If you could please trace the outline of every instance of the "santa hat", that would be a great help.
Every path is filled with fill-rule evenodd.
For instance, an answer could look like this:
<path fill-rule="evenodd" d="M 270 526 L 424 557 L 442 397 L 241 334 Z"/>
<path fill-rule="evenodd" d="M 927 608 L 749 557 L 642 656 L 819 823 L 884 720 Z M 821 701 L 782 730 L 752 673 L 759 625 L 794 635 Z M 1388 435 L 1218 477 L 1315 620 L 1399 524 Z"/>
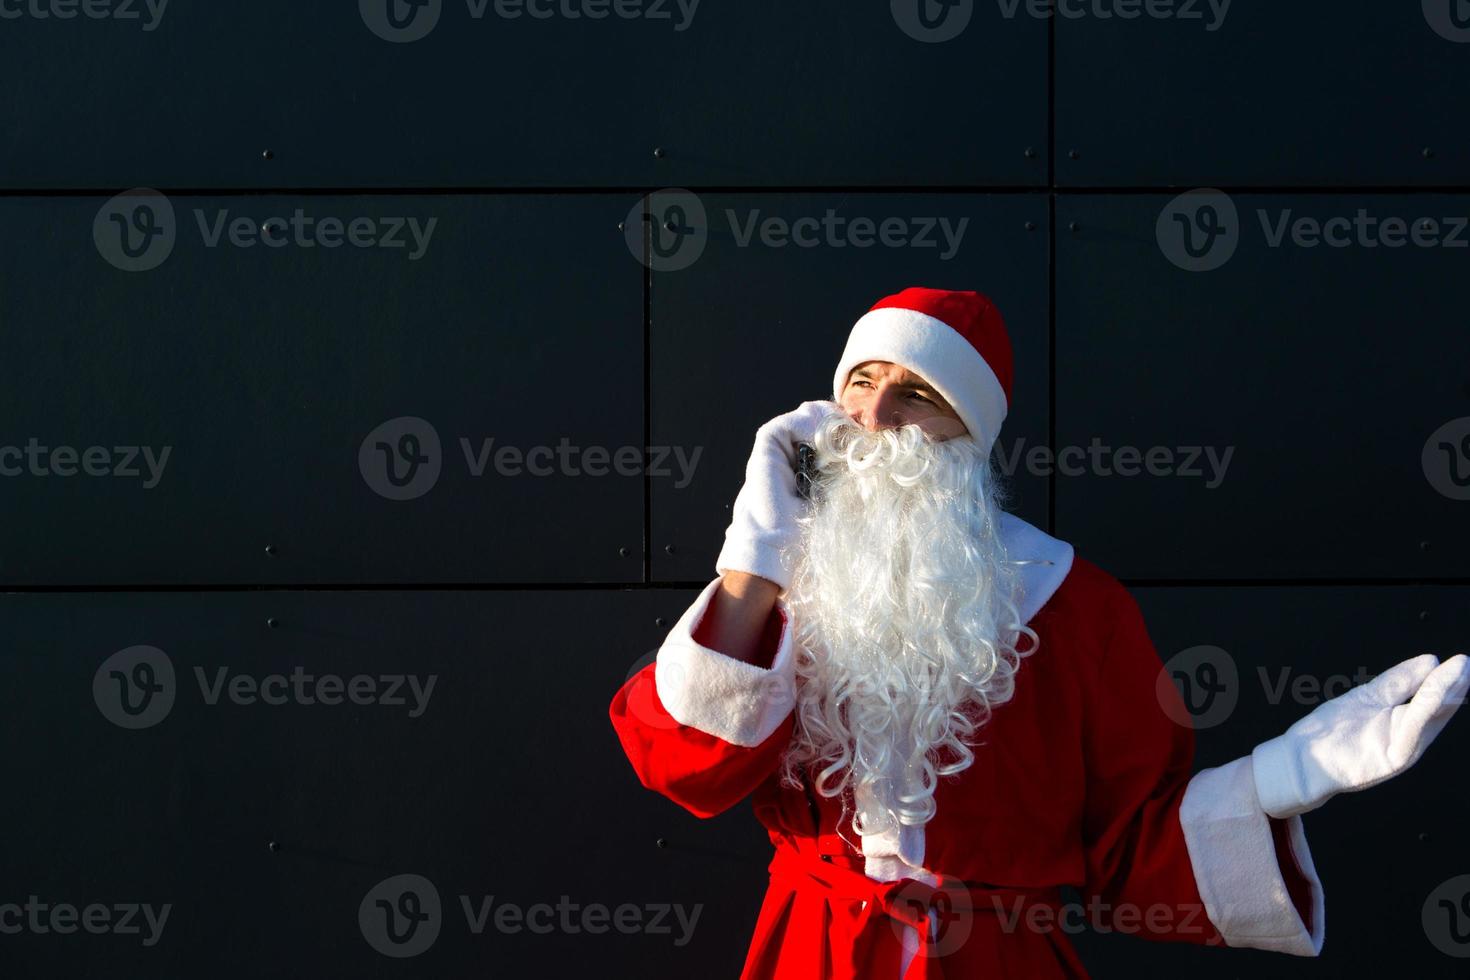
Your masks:
<path fill-rule="evenodd" d="M 891 361 L 919 375 L 948 401 L 981 449 L 988 455 L 1008 412 L 1013 379 L 1012 350 L 1001 314 L 989 298 L 979 292 L 910 287 L 880 300 L 854 324 L 834 376 L 834 400 L 840 401 L 851 369 L 869 360 Z"/>

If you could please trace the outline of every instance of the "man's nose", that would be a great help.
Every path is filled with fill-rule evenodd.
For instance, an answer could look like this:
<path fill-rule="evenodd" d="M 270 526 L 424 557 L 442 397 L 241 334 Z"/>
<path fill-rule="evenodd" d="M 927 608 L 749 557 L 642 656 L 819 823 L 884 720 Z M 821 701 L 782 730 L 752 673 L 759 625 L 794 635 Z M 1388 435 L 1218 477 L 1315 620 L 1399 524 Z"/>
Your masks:
<path fill-rule="evenodd" d="M 881 392 L 866 405 L 861 414 L 860 423 L 869 432 L 895 427 L 901 424 L 898 402 L 898 395 L 890 389 Z"/>

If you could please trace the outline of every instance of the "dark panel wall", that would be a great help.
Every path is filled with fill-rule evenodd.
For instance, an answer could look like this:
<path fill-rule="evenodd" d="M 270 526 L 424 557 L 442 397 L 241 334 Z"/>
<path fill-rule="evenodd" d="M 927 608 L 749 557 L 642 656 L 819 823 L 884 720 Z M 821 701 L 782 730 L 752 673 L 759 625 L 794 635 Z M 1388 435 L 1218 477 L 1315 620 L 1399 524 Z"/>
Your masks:
<path fill-rule="evenodd" d="M 1017 357 L 1016 402 L 997 448 L 1018 511 L 1133 587 L 1162 658 L 1228 678 L 1217 699 L 1197 705 L 1198 768 L 1229 762 L 1341 689 L 1414 654 L 1464 652 L 1470 579 L 1470 360 L 1463 300 L 1470 32 L 1455 3 L 1258 6 L 1223 4 L 1015 4 L 361 0 L 360 4 L 0 2 L 0 702 L 0 977 L 603 975 L 736 976 L 761 898 L 770 847 L 746 805 L 706 822 L 638 786 L 606 721 L 606 705 L 710 577 L 756 426 L 805 399 L 830 397 L 831 371 L 852 322 L 878 298 L 911 284 L 986 291 L 1005 313 Z M 1464 926 L 1430 900 L 1470 871 L 1460 718 L 1408 775 L 1306 817 L 1327 896 L 1328 942 L 1320 960 L 1075 936 L 1095 976 L 1461 976 Z M 423 918 L 412 942 L 380 935 L 380 901 Z M 543 904 L 551 929 L 498 917 Z"/>

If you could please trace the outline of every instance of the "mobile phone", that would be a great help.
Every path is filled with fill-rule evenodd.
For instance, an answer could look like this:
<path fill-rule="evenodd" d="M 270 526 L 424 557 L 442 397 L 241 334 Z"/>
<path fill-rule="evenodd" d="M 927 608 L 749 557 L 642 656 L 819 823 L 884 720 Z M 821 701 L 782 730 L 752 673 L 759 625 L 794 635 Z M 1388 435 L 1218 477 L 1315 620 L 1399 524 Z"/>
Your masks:
<path fill-rule="evenodd" d="M 812 480 L 816 470 L 816 454 L 814 446 L 805 442 L 797 443 L 797 464 L 796 468 L 797 490 L 800 497 L 810 500 Z"/>

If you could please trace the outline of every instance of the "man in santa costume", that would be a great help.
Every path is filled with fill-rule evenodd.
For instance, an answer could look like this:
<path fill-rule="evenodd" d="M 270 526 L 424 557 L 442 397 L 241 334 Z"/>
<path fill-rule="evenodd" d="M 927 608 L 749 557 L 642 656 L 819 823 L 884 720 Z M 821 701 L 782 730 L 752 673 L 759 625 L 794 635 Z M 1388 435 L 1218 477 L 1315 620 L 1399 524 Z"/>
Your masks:
<path fill-rule="evenodd" d="M 833 401 L 810 401 L 760 427 L 712 581 L 678 621 L 651 663 L 627 680 L 609 706 L 613 727 L 640 781 L 701 818 L 717 815 L 749 795 L 774 847 L 769 883 L 741 980 L 894 980 L 1088 976 L 1065 934 L 1079 921 L 1149 939 L 1319 955 L 1324 939 L 1324 898 L 1300 818 L 1336 794 L 1371 787 L 1413 766 L 1462 702 L 1470 679 L 1467 657 L 1416 656 L 1317 708 L 1283 733 L 1229 764 L 1191 775 L 1195 736 L 1133 598 L 1117 580 L 1062 542 L 1009 513 L 990 453 L 1011 401 L 1012 353 L 1001 315 L 980 293 L 913 287 L 879 301 L 855 323 L 834 374 Z M 814 446 L 815 470 L 798 481 L 798 446 Z M 1061 885 L 1079 890 L 1083 907 L 1062 908 Z"/>

